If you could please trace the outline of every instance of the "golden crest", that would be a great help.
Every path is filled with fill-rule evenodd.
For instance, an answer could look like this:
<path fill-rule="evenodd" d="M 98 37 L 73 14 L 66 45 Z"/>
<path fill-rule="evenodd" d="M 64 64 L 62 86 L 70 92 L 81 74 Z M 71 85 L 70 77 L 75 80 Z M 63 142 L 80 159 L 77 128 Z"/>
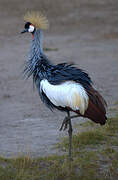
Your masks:
<path fill-rule="evenodd" d="M 47 18 L 40 12 L 36 11 L 28 11 L 24 16 L 24 20 L 27 22 L 33 23 L 31 24 L 34 25 L 36 28 L 41 29 L 47 29 L 49 26 Z"/>

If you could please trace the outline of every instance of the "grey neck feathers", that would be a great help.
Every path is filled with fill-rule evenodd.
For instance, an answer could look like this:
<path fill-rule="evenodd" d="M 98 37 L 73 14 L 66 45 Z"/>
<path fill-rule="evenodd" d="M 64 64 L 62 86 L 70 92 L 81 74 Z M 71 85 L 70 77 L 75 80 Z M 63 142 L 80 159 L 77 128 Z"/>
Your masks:
<path fill-rule="evenodd" d="M 34 35 L 31 46 L 28 60 L 26 63 L 24 71 L 24 75 L 28 75 L 26 76 L 29 77 L 33 74 L 36 69 L 37 64 L 40 60 L 41 59 L 41 55 L 43 54 L 42 37 L 42 31 L 40 30 L 36 30 L 34 34 Z"/>
<path fill-rule="evenodd" d="M 48 60 L 46 56 L 44 55 L 43 50 L 43 44 L 42 40 L 43 40 L 42 34 L 42 30 L 36 30 L 34 34 L 34 37 L 33 38 L 31 47 L 29 57 L 27 62 L 26 63 L 24 71 L 24 75 L 27 75 L 27 78 L 31 76 L 31 75 L 37 71 L 38 73 L 37 69 L 37 67 L 39 71 L 39 66 L 37 66 L 42 58 L 43 55 L 43 59 L 44 57 L 46 63 L 49 64 L 51 64 Z"/>
<path fill-rule="evenodd" d="M 32 41 L 31 52 L 30 50 L 31 54 L 30 55 L 34 57 L 35 55 L 35 57 L 40 59 L 41 54 L 43 54 L 43 34 L 42 30 L 36 30 L 34 34 L 34 37 Z"/>

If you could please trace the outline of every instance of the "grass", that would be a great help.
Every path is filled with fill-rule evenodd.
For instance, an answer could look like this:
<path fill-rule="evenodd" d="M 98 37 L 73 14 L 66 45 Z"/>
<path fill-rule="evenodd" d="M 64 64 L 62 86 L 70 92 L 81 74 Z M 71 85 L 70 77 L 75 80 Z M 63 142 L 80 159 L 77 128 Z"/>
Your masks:
<path fill-rule="evenodd" d="M 8 159 L 9 158 L 0 157 L 0 180 L 79 180 L 114 180 L 118 179 L 118 116 L 113 118 L 109 118 L 107 124 L 104 126 L 100 126 L 88 121 L 81 125 L 81 129 L 83 127 L 84 131 L 82 131 L 73 136 L 73 161 L 71 162 L 68 161 L 67 155 L 61 155 L 63 156 L 54 155 L 46 157 L 31 158 L 29 154 L 25 156 L 21 156 Z M 68 148 L 68 138 L 64 138 L 58 145 L 58 148 L 61 148 L 67 154 Z"/>
<path fill-rule="evenodd" d="M 58 51 L 58 48 L 50 48 L 46 47 L 45 46 L 44 51 Z"/>
<path fill-rule="evenodd" d="M 73 144 L 72 142 L 72 147 L 74 151 L 78 151 L 78 149 L 80 150 L 84 148 L 90 146 L 88 147 L 94 146 L 94 147 L 101 143 L 106 139 L 108 138 L 103 134 L 105 133 L 98 130 L 94 129 L 91 130 L 86 131 L 88 132 L 82 132 L 75 135 L 73 135 L 72 140 Z M 57 144 L 57 147 L 62 149 L 63 150 L 68 150 L 68 142 L 67 138 L 63 138 L 61 142 L 62 143 Z"/>
<path fill-rule="evenodd" d="M 111 132 L 113 134 L 118 133 L 118 116 L 114 117 L 116 118 L 111 118 L 109 119 L 106 127 L 106 131 Z"/>

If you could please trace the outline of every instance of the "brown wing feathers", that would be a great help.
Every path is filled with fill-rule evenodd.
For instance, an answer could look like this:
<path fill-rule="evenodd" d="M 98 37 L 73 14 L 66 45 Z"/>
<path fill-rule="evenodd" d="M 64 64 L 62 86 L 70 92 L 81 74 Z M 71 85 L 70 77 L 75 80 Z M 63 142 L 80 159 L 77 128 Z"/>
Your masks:
<path fill-rule="evenodd" d="M 88 118 L 97 123 L 101 123 L 99 124 L 103 125 L 105 124 L 107 119 L 106 114 L 106 103 L 102 96 L 100 95 L 98 91 L 96 91 L 93 87 L 89 87 L 91 88 L 85 90 L 87 91 L 89 98 L 89 102 L 87 110 L 86 110 L 84 115 L 82 116 Z M 80 111 L 76 111 L 76 113 L 77 113 L 81 116 L 79 112 Z"/>
<path fill-rule="evenodd" d="M 106 122 L 107 117 L 106 116 L 106 103 L 102 96 L 100 95 L 98 91 L 97 91 L 92 87 L 90 87 L 88 91 L 87 89 L 87 91 L 89 98 L 89 103 L 88 108 L 85 113 L 84 116 L 92 120 L 97 123 L 101 123 L 99 124 L 104 125 Z"/>

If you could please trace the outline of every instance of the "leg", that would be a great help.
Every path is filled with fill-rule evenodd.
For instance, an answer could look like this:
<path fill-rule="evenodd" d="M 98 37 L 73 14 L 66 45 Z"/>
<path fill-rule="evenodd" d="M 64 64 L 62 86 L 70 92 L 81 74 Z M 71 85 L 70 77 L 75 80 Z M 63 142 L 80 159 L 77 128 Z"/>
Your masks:
<path fill-rule="evenodd" d="M 67 129 L 68 124 L 69 120 L 68 117 L 65 117 L 59 130 L 61 131 L 63 128 L 63 130 Z"/>
<path fill-rule="evenodd" d="M 59 128 L 60 132 L 62 129 L 65 130 L 67 129 L 69 123 L 69 116 L 68 116 L 66 117 L 65 117 L 63 121 L 60 129 Z M 72 115 L 74 116 L 70 116 L 70 119 L 72 119 L 80 116 L 78 115 Z"/>
<path fill-rule="evenodd" d="M 69 137 L 69 160 L 71 160 L 71 156 L 72 144 L 72 126 L 71 121 L 70 112 L 68 110 L 68 117 L 69 123 L 68 121 L 69 125 L 69 129 L 68 131 Z"/>
<path fill-rule="evenodd" d="M 60 131 L 63 129 L 63 130 L 67 129 L 67 128 L 69 124 L 69 131 L 68 129 L 69 139 L 69 155 L 68 153 L 69 157 L 69 160 L 71 160 L 71 156 L 72 142 L 72 128 L 71 119 L 74 118 L 79 117 L 79 115 L 76 115 L 70 116 L 70 112 L 68 111 L 67 110 L 68 115 L 69 116 L 65 117 L 63 121 L 61 126 Z"/>

